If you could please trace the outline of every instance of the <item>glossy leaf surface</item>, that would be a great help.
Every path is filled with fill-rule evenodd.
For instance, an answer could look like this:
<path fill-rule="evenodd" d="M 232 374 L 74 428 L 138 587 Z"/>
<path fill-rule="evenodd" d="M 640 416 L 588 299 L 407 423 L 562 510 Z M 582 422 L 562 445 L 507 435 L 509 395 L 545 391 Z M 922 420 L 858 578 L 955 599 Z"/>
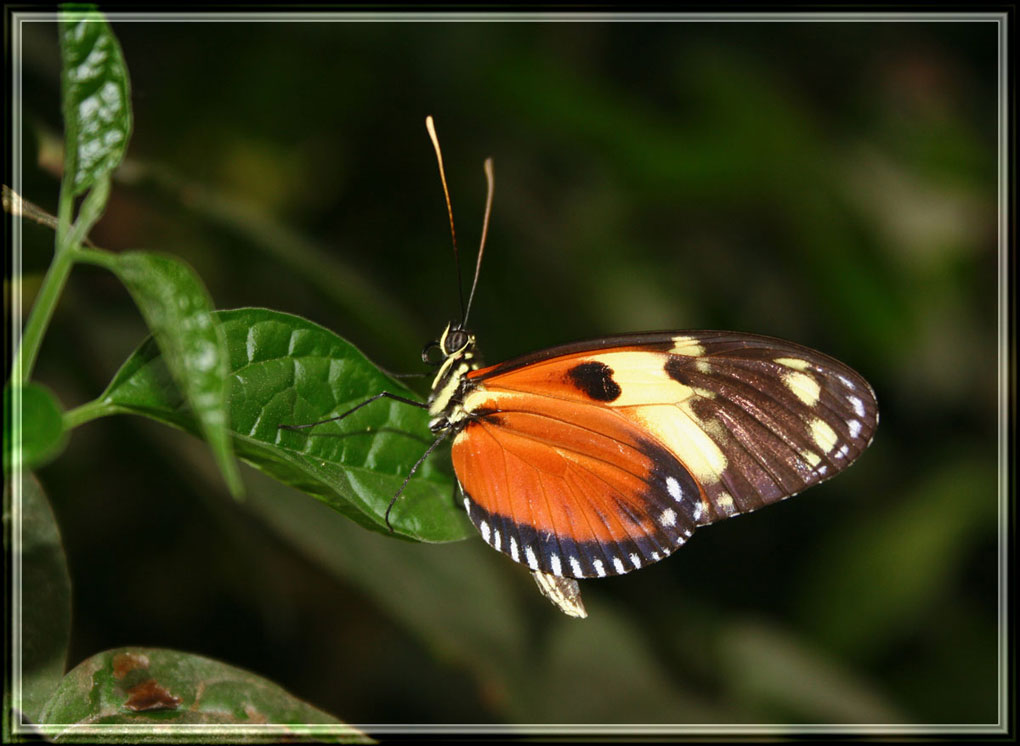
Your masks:
<path fill-rule="evenodd" d="M 61 14 L 60 39 L 63 67 L 62 73 L 66 160 L 72 193 L 76 195 L 83 193 L 100 177 L 112 171 L 122 160 L 130 135 L 132 123 L 128 74 L 119 44 L 102 15 L 95 11 L 71 10 Z"/>
<path fill-rule="evenodd" d="M 212 302 L 200 279 L 188 265 L 173 257 L 145 252 L 128 252 L 117 256 L 111 267 L 127 287 L 143 315 L 163 355 L 164 360 L 176 383 L 184 393 L 204 438 L 209 442 L 221 471 L 234 495 L 243 489 L 228 434 L 229 418 L 226 401 L 227 385 L 227 357 L 225 341 L 213 314 Z"/>
<path fill-rule="evenodd" d="M 235 447 L 240 457 L 262 471 L 317 498 L 368 528 L 389 534 L 385 521 L 387 506 L 431 441 L 425 410 L 383 398 L 343 420 L 300 431 L 279 430 L 279 425 L 315 422 L 345 411 L 384 389 L 411 398 L 415 394 L 380 371 L 361 352 L 329 330 L 295 316 L 264 309 L 249 308 L 215 312 L 226 339 L 229 356 L 229 419 Z M 454 507 L 452 476 L 433 465 L 444 457 L 436 453 L 415 472 L 389 515 L 395 533 L 411 539 L 438 542 L 462 539 L 473 533 L 460 511 Z M 115 410 L 142 414 L 195 432 L 195 424 L 154 343 L 149 339 L 127 360 L 101 399 L 103 404 Z"/>

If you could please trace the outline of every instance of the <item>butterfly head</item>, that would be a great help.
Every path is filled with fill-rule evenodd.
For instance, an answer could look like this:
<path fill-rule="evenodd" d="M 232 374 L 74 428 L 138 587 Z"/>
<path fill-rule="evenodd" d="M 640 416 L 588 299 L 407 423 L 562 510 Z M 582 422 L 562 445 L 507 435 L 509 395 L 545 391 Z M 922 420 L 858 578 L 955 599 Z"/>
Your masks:
<path fill-rule="evenodd" d="M 460 406 L 462 397 L 469 386 L 467 375 L 470 371 L 479 368 L 479 362 L 476 355 L 476 339 L 474 334 L 455 322 L 450 322 L 439 339 L 428 343 L 422 351 L 422 358 L 425 363 L 439 366 L 432 384 L 429 400 L 430 428 L 433 432 L 442 432 L 462 421 L 465 415 Z"/>
<path fill-rule="evenodd" d="M 461 355 L 468 352 L 469 348 L 473 348 L 475 344 L 475 338 L 474 334 L 463 328 L 458 323 L 452 322 L 447 325 L 439 341 L 440 348 L 446 357 Z"/>
<path fill-rule="evenodd" d="M 458 322 L 450 322 L 447 326 L 438 340 L 434 340 L 425 345 L 422 351 L 422 361 L 429 365 L 441 368 L 454 358 L 472 355 L 476 340 L 473 333 L 465 329 Z"/>

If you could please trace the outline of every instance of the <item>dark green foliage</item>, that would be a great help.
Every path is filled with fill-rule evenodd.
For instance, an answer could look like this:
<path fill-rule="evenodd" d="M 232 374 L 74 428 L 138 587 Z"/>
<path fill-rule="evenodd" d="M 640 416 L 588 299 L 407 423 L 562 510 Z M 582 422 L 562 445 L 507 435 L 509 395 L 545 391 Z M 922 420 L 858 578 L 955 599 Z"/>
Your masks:
<path fill-rule="evenodd" d="M 63 419 L 63 410 L 51 391 L 42 385 L 32 383 L 18 389 L 4 388 L 4 436 L 3 467 L 6 475 L 19 468 L 30 469 L 41 465 L 56 457 L 66 445 L 67 435 Z M 20 428 L 12 428 L 15 412 L 20 414 Z"/>
<path fill-rule="evenodd" d="M 58 527 L 46 496 L 33 474 L 26 472 L 20 483 L 19 512 L 15 520 L 10 483 L 4 482 L 4 516 L 5 548 L 20 569 L 19 597 L 20 619 L 20 659 L 23 675 L 21 713 L 30 720 L 38 722 L 42 708 L 64 676 L 71 625 L 71 588 L 65 554 Z M 17 557 L 9 539 L 15 531 L 19 537 Z"/>
<path fill-rule="evenodd" d="M 198 430 L 210 444 L 233 492 L 241 492 L 241 483 L 228 438 L 231 419 L 228 409 L 228 370 L 224 335 L 213 313 L 212 302 L 200 280 L 189 266 L 173 257 L 141 252 L 125 252 L 111 261 L 110 267 L 129 290 L 153 334 L 164 363 L 176 385 L 183 391 L 192 417 L 198 421 Z"/>

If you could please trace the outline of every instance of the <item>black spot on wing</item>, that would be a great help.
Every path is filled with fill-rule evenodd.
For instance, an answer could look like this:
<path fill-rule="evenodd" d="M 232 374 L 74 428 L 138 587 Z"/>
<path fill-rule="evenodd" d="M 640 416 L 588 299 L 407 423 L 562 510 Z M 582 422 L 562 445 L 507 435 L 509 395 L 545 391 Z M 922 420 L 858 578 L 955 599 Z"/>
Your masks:
<path fill-rule="evenodd" d="M 681 356 L 670 354 L 664 366 L 665 372 L 674 380 L 684 385 L 688 386 L 692 385 L 690 360 Z"/>
<path fill-rule="evenodd" d="M 613 379 L 613 370 L 605 363 L 594 361 L 589 361 L 574 366 L 567 372 L 567 378 L 569 382 L 593 400 L 603 402 L 611 402 L 618 398 L 622 392 L 621 388 Z"/>

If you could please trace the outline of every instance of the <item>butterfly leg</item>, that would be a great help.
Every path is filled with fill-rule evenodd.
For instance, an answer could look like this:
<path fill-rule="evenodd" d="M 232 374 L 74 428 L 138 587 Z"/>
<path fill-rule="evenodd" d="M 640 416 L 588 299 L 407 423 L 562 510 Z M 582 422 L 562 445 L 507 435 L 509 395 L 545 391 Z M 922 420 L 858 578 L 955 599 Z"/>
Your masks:
<path fill-rule="evenodd" d="M 343 413 L 326 419 L 311 423 L 296 425 L 279 425 L 278 428 L 288 430 L 297 430 L 309 428 L 330 422 L 339 421 L 365 406 L 381 398 L 386 398 L 423 409 L 427 409 L 429 405 L 408 398 L 384 391 L 369 398 Z"/>
<path fill-rule="evenodd" d="M 429 455 L 444 441 L 449 437 L 451 431 L 445 431 L 429 446 L 425 452 L 412 467 L 407 476 L 400 487 L 391 499 L 387 507 L 385 514 L 385 521 L 388 528 L 392 534 L 393 529 L 389 519 L 390 512 L 396 501 L 400 496 L 414 474 Z"/>

